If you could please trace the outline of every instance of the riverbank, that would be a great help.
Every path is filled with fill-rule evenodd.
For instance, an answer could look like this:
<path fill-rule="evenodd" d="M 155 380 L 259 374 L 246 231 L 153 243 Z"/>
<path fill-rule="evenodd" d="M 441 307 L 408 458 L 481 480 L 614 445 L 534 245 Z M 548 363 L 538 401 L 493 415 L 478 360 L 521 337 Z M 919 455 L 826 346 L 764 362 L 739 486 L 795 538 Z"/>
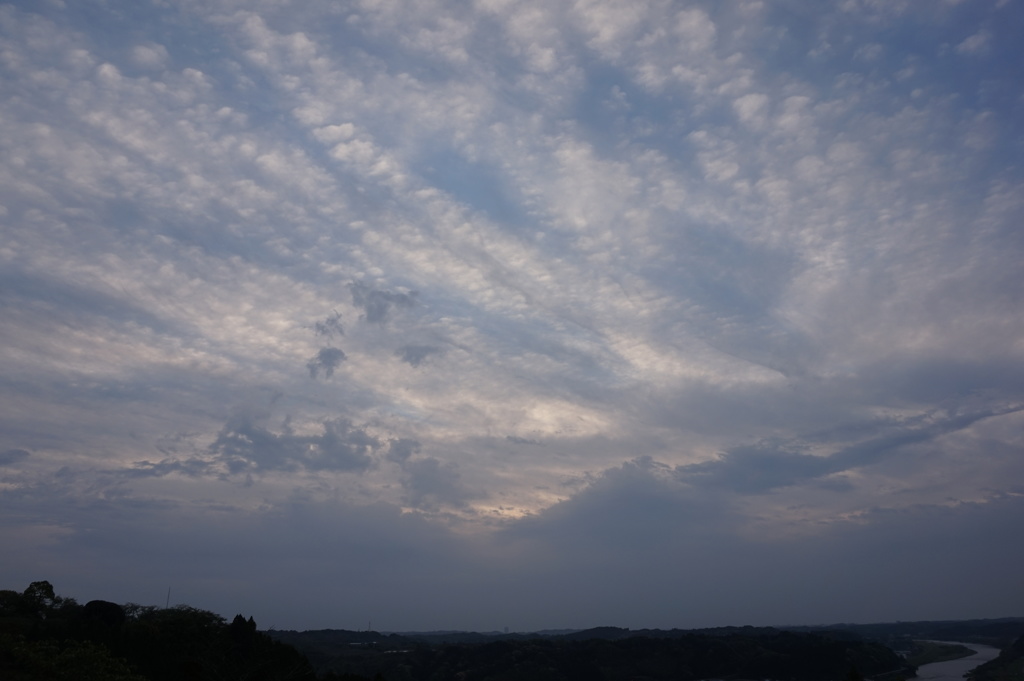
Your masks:
<path fill-rule="evenodd" d="M 971 681 L 1024 681 L 1024 636 L 1021 636 L 1011 645 L 1003 649 L 995 659 L 972 670 L 971 675 Z"/>
<path fill-rule="evenodd" d="M 906 658 L 907 663 L 917 667 L 929 664 L 950 661 L 972 656 L 976 654 L 976 650 L 964 644 L 940 641 L 922 640 L 914 640 L 909 654 Z"/>
<path fill-rule="evenodd" d="M 1000 650 L 991 646 L 969 643 L 956 642 L 955 644 L 974 650 L 975 654 L 957 659 L 923 665 L 918 668 L 917 676 L 918 681 L 963 681 L 966 674 L 977 667 L 996 658 L 1000 654 Z M 953 642 L 934 642 L 949 644 Z"/>

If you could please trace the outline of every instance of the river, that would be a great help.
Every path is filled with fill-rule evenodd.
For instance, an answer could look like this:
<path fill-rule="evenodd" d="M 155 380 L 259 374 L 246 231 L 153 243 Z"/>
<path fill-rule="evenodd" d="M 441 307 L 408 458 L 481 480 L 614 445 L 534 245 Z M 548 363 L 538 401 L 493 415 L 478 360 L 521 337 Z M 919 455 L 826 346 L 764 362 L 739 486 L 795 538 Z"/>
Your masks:
<path fill-rule="evenodd" d="M 961 643 L 959 644 L 976 651 L 974 655 L 950 661 L 932 663 L 920 666 L 917 671 L 917 681 L 963 681 L 964 674 L 976 667 L 998 656 L 1000 650 L 994 647 L 970 643 Z"/>

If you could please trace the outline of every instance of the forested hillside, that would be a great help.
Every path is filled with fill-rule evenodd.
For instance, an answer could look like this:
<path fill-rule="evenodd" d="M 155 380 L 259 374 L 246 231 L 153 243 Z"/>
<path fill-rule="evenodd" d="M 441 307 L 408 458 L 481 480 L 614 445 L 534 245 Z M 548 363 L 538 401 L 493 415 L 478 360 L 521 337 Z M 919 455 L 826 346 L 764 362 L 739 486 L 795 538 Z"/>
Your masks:
<path fill-rule="evenodd" d="M 237 615 L 230 624 L 220 615 L 188 606 L 161 608 L 94 600 L 81 605 L 74 599 L 56 595 L 50 582 L 37 581 L 22 592 L 0 590 L 0 679 L 7 681 L 198 681 L 215 680 L 315 681 L 316 675 L 304 656 L 291 647 L 259 632 L 253 619 Z"/>

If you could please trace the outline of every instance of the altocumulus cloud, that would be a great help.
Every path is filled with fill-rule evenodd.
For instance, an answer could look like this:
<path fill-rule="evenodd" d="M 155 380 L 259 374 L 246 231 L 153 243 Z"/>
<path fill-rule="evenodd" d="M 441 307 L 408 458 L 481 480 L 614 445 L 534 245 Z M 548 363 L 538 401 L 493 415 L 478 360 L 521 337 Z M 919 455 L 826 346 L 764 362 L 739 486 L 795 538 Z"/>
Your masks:
<path fill-rule="evenodd" d="M 1024 553 L 1010 538 L 1024 519 L 1024 325 L 1018 307 L 1024 296 L 1024 191 L 1020 3 L 821 3 L 797 11 L 786 2 L 446 2 L 183 2 L 169 8 L 144 0 L 127 11 L 58 3 L 0 4 L 0 313 L 0 543 L 0 571 L 15 589 L 43 577 L 74 596 L 160 603 L 169 583 L 182 600 L 286 627 L 457 628 L 704 625 L 1003 616 L 1024 608 L 1017 575 Z"/>

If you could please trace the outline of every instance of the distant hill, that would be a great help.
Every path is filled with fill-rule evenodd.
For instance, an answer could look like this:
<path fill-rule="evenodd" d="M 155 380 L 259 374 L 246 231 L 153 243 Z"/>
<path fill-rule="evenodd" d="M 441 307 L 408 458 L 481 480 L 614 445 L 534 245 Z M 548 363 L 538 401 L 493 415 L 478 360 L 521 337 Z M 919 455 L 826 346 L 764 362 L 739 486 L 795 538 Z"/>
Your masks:
<path fill-rule="evenodd" d="M 303 652 L 319 672 L 371 677 L 378 674 L 389 681 L 424 681 L 453 678 L 469 681 L 583 681 L 615 681 L 633 679 L 682 681 L 704 679 L 786 679 L 790 681 L 820 681 L 883 676 L 892 681 L 909 678 L 915 671 L 890 649 L 882 644 L 850 637 L 764 628 L 740 627 L 698 631 L 672 630 L 632 630 L 614 627 L 598 628 L 556 635 L 455 633 L 395 634 L 323 630 L 312 632 L 270 632 L 276 637 Z"/>
<path fill-rule="evenodd" d="M 861 677 L 887 681 L 911 679 L 916 669 L 893 650 L 922 650 L 912 642 L 919 639 L 973 642 L 1005 647 L 1024 631 L 1024 617 L 990 620 L 910 622 L 794 627 L 766 627 L 738 626 L 688 630 L 630 629 L 615 626 L 527 633 L 443 631 L 390 633 L 323 630 L 302 632 L 276 631 L 270 634 L 302 651 L 320 673 L 372 677 L 377 674 L 388 681 L 414 681 L 457 677 L 466 681 L 567 680 L 672 679 L 683 681 L 702 679 L 786 679 L 790 681 L 839 681 Z M 978 677 L 975 681 L 1024 681 L 1024 679 L 1005 676 Z M 937 647 L 941 655 L 956 657 L 964 652 Z"/>
<path fill-rule="evenodd" d="M 870 640 L 895 642 L 899 640 L 923 639 L 977 643 L 1002 649 L 1010 645 L 1019 637 L 1024 635 L 1024 616 L 992 619 L 923 621 L 864 624 L 837 624 L 825 626 L 806 626 L 784 627 L 790 631 L 818 632 L 827 630 L 849 632 Z"/>

